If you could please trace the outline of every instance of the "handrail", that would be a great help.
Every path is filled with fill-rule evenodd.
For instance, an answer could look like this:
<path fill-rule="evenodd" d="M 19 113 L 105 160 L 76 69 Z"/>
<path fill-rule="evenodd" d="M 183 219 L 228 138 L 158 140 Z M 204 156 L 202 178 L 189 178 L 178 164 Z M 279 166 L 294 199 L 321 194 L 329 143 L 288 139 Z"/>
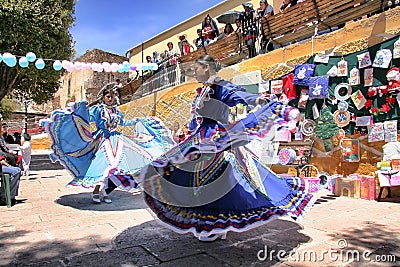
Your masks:
<path fill-rule="evenodd" d="M 281 46 L 290 43 L 309 38 L 314 35 L 317 27 L 319 32 L 338 27 L 347 22 L 352 21 L 366 15 L 384 11 L 390 0 L 340 0 L 333 2 L 330 0 L 307 0 L 291 7 L 282 13 L 278 13 L 267 18 L 262 18 L 261 24 L 264 35 L 269 37 L 272 42 Z M 181 57 L 180 62 L 185 63 L 192 62 L 201 55 L 209 55 L 224 62 L 228 66 L 238 63 L 245 55 L 242 50 L 245 46 L 243 44 L 243 40 L 237 32 L 233 35 L 210 44 L 206 47 L 201 48 L 186 55 Z M 145 95 L 154 92 L 167 88 L 169 86 L 176 85 L 181 83 L 179 77 L 182 69 L 185 70 L 185 66 L 177 64 L 176 69 L 176 75 L 177 79 L 176 83 L 164 85 L 158 88 L 154 88 L 150 91 L 146 91 Z M 141 98 L 144 92 L 133 81 L 130 85 L 138 87 L 133 89 L 133 95 L 131 99 Z M 145 81 L 144 86 L 147 86 Z"/>

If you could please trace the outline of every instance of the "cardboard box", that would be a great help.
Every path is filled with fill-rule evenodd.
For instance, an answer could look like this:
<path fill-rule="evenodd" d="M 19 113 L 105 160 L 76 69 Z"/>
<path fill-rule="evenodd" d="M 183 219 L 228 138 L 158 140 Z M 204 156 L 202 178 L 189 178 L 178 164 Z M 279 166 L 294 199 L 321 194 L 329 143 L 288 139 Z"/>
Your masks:
<path fill-rule="evenodd" d="M 358 179 L 344 178 L 338 178 L 336 179 L 335 188 L 335 195 L 338 196 L 344 196 L 354 198 L 360 198 L 360 180 Z"/>

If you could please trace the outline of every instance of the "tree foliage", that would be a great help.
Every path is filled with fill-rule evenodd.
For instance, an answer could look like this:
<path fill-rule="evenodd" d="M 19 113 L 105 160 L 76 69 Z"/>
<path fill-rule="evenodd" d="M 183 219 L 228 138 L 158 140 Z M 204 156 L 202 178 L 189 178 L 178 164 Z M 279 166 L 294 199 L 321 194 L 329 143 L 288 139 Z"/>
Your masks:
<path fill-rule="evenodd" d="M 59 87 L 59 79 L 63 72 L 53 70 L 52 66 L 53 62 L 45 59 L 72 59 L 73 40 L 69 31 L 75 19 L 75 4 L 76 0 L 3 0 L 0 9 L 0 53 L 8 52 L 16 56 L 24 56 L 29 52 L 35 53 L 38 58 L 44 58 L 46 65 L 44 69 L 38 70 L 31 62 L 28 68 L 21 68 L 18 64 L 14 67 L 9 67 L 3 63 L 0 63 L 0 100 L 10 94 L 29 97 L 39 104 L 43 103 L 53 98 L 54 94 Z"/>
<path fill-rule="evenodd" d="M 13 104 L 8 97 L 4 97 L 6 98 L 3 98 L 0 104 L 0 112 L 2 119 L 6 120 L 10 118 L 15 108 Z"/>

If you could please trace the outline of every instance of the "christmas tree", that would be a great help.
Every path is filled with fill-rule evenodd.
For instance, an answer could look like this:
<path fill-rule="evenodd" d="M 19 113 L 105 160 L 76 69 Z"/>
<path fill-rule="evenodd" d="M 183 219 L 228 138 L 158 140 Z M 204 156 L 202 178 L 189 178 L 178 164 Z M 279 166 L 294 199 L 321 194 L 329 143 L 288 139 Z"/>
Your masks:
<path fill-rule="evenodd" d="M 315 132 L 316 137 L 322 139 L 324 142 L 325 150 L 327 151 L 331 151 L 332 149 L 332 143 L 331 139 L 334 135 L 338 134 L 340 128 L 339 127 L 335 121 L 333 114 L 332 114 L 328 108 L 322 108 L 321 113 L 320 117 L 316 120 L 316 125 L 314 130 Z"/>

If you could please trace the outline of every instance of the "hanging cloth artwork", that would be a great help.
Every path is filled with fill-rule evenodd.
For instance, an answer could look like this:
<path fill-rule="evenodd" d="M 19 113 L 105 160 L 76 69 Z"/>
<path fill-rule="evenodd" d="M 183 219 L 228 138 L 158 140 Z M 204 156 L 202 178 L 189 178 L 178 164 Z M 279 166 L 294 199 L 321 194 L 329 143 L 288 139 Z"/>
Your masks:
<path fill-rule="evenodd" d="M 283 81 L 281 80 L 275 80 L 271 81 L 271 94 L 282 94 L 283 92 L 283 88 L 282 90 L 283 85 Z"/>
<path fill-rule="evenodd" d="M 347 77 L 348 75 L 348 63 L 342 56 L 342 58 L 338 63 L 338 71 L 337 76 L 340 77 Z"/>
<path fill-rule="evenodd" d="M 270 82 L 269 80 L 265 81 L 262 81 L 259 85 L 258 92 L 261 93 L 267 93 L 269 92 Z"/>
<path fill-rule="evenodd" d="M 385 121 L 384 124 L 384 130 L 385 142 L 397 142 L 397 121 L 395 120 L 391 120 L 393 121 Z"/>
<path fill-rule="evenodd" d="M 352 85 L 359 85 L 360 83 L 360 71 L 355 67 L 353 67 L 350 72 L 349 84 Z"/>
<path fill-rule="evenodd" d="M 313 76 L 314 74 L 315 65 L 313 64 L 306 63 L 304 64 L 296 65 L 295 69 L 294 78 L 294 84 L 299 85 L 308 86 L 309 84 L 309 78 Z"/>
<path fill-rule="evenodd" d="M 368 68 L 364 69 L 364 86 L 372 86 L 373 84 L 373 68 Z"/>
<path fill-rule="evenodd" d="M 329 62 L 329 57 L 330 59 L 329 55 L 315 55 L 314 59 L 314 63 L 319 63 L 328 64 Z"/>
<path fill-rule="evenodd" d="M 336 65 L 334 65 L 327 73 L 328 76 L 333 77 L 337 77 L 338 73 L 338 69 Z"/>
<path fill-rule="evenodd" d="M 295 86 L 293 82 L 294 78 L 294 74 L 292 73 L 291 73 L 286 76 L 282 78 L 283 86 L 283 91 L 286 96 L 288 100 L 290 100 L 294 98 L 297 98 L 297 95 Z"/>
<path fill-rule="evenodd" d="M 305 108 L 307 104 L 309 97 L 309 89 L 307 88 L 302 88 L 301 91 L 298 104 L 298 108 Z"/>
<path fill-rule="evenodd" d="M 400 58 L 400 37 L 394 44 L 393 54 L 393 58 L 395 59 Z"/>
<path fill-rule="evenodd" d="M 372 65 L 371 59 L 370 57 L 370 53 L 368 52 L 364 52 L 366 53 L 363 53 L 359 55 L 357 55 L 358 62 L 359 64 L 359 68 L 364 68 Z"/>
<path fill-rule="evenodd" d="M 373 142 L 384 141 L 384 124 L 382 123 L 375 123 L 375 124 L 368 126 L 368 142 Z"/>
<path fill-rule="evenodd" d="M 392 58 L 392 54 L 391 50 L 387 49 L 382 49 L 377 51 L 373 64 L 373 67 L 386 68 L 388 68 Z"/>
<path fill-rule="evenodd" d="M 351 97 L 352 100 L 356 108 L 359 110 L 365 106 L 365 104 L 367 101 L 366 99 L 360 90 L 358 90 L 352 94 Z"/>
<path fill-rule="evenodd" d="M 311 77 L 309 80 L 309 95 L 310 99 L 323 99 L 328 98 L 329 94 L 328 90 L 329 82 L 329 76 L 319 76 L 317 77 Z"/>

